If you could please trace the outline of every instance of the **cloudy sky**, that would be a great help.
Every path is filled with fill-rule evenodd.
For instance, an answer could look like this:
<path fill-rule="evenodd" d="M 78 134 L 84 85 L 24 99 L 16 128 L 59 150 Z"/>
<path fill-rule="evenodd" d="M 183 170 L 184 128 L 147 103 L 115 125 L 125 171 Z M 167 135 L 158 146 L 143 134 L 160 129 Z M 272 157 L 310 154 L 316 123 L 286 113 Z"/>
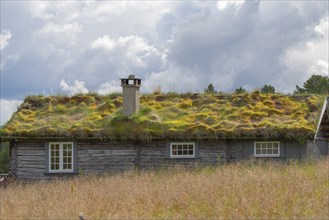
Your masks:
<path fill-rule="evenodd" d="M 250 91 L 265 84 L 271 84 L 280 92 L 289 93 L 293 91 L 296 84 L 301 85 L 312 74 L 328 75 L 328 0 L 318 1 L 311 1 L 126 1 L 55 1 L 51 2 L 41 1 L 1 1 L 1 110 L 0 125 L 7 121 L 20 103 L 27 95 L 39 95 L 70 94 L 92 92 L 104 94 L 120 90 L 119 78 L 134 74 L 143 79 L 142 92 L 151 92 L 160 87 L 162 91 L 191 92 L 201 92 L 209 83 L 213 83 L 217 90 L 231 92 L 241 86 Z"/>

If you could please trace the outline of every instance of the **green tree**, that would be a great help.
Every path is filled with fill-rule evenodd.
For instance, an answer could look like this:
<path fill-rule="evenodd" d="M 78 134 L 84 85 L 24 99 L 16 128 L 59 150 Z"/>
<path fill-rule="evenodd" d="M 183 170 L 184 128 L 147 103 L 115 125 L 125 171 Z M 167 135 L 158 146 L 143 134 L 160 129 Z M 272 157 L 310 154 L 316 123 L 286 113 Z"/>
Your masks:
<path fill-rule="evenodd" d="M 214 87 L 212 83 L 211 83 L 206 87 L 208 88 L 204 89 L 204 93 L 213 94 L 217 92 Z"/>
<path fill-rule="evenodd" d="M 0 143 L 1 144 L 0 151 L 0 173 L 8 173 L 9 171 L 9 143 L 7 142 L 2 142 L 4 143 Z"/>
<path fill-rule="evenodd" d="M 269 85 L 265 84 L 261 89 L 261 93 L 262 93 L 268 94 L 275 93 L 275 88 L 271 85 Z"/>
<path fill-rule="evenodd" d="M 295 89 L 294 94 L 301 94 L 305 93 L 314 94 L 329 94 L 329 78 L 328 76 L 316 75 L 312 75 L 308 80 L 304 82 L 303 87 L 299 87 L 297 84 Z"/>
<path fill-rule="evenodd" d="M 246 90 L 244 88 L 240 87 L 241 88 L 237 88 L 234 93 L 238 94 L 245 93 L 246 93 Z"/>

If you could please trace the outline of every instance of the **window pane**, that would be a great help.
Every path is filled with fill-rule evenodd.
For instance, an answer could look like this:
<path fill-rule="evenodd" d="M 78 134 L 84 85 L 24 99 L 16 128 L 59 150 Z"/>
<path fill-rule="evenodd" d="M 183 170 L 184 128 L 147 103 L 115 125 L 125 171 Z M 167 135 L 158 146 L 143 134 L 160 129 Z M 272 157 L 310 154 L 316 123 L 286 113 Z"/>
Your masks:
<path fill-rule="evenodd" d="M 182 158 L 186 156 L 192 155 L 193 157 L 194 153 L 194 144 L 186 143 L 180 143 L 182 144 L 174 143 L 176 144 L 171 144 L 171 155 L 174 155 L 178 157 L 182 157 Z"/>
<path fill-rule="evenodd" d="M 279 149 L 279 143 L 277 142 L 263 142 L 259 143 L 255 143 L 255 155 L 267 155 L 269 156 L 274 155 L 278 155 Z"/>

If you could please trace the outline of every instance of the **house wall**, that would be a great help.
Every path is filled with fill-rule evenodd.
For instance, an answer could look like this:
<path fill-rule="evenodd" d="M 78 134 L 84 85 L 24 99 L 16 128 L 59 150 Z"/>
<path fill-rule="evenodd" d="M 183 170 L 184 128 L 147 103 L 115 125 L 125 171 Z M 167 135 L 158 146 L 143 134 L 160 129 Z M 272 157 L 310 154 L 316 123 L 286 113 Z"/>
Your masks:
<path fill-rule="evenodd" d="M 307 150 L 307 144 L 301 144 L 297 142 L 284 141 L 280 141 L 280 157 L 276 159 L 288 160 L 295 159 L 301 160 L 305 158 Z M 234 143 L 234 159 L 238 161 L 241 160 L 249 159 L 254 157 L 254 141 L 247 140 L 245 141 L 238 141 Z"/>
<path fill-rule="evenodd" d="M 145 170 L 156 169 L 168 167 L 180 166 L 188 168 L 209 165 L 211 166 L 225 163 L 231 158 L 227 158 L 227 144 L 223 142 L 195 142 L 196 146 L 196 158 L 191 158 L 187 159 L 183 158 L 178 159 L 170 158 L 169 149 L 170 141 L 157 141 L 150 143 L 114 143 L 91 141 L 80 141 L 75 143 L 77 147 L 77 173 L 90 173 L 119 172 L 136 169 Z M 11 144 L 11 172 L 19 179 L 51 179 L 55 177 L 71 174 L 49 174 L 47 171 L 47 165 L 46 160 L 47 156 L 46 145 L 46 141 L 41 140 L 39 141 L 20 141 Z"/>
<path fill-rule="evenodd" d="M 90 173 L 119 172 L 136 169 L 143 170 L 147 170 L 179 166 L 189 168 L 201 166 L 214 166 L 234 161 L 245 160 L 254 157 L 254 141 L 199 141 L 195 142 L 196 158 L 170 158 L 169 148 L 171 141 L 154 141 L 150 143 L 120 143 L 100 142 L 95 140 L 93 141 L 81 141 L 75 142 L 76 150 L 76 158 L 77 170 L 73 175 L 79 173 Z M 42 140 L 37 141 L 19 141 L 15 143 L 11 143 L 11 172 L 19 179 L 51 179 L 58 176 L 64 176 L 61 174 L 50 174 L 47 172 L 46 151 L 47 142 Z M 303 144 L 296 142 L 284 142 L 280 141 L 280 155 L 279 159 L 304 159 L 307 155 L 311 145 Z M 319 153 L 321 154 L 327 143 L 319 143 Z M 73 174 L 63 174 L 66 175 L 71 175 Z"/>
<path fill-rule="evenodd" d="M 132 170 L 135 168 L 136 158 L 137 153 L 135 147 L 132 143 L 125 144 L 107 143 L 101 143 L 93 141 L 93 142 L 77 142 L 78 150 L 77 148 L 78 158 L 78 172 L 86 173 L 87 172 L 93 172 L 98 173 L 106 171 L 113 171 L 115 172 L 128 170 Z"/>
<path fill-rule="evenodd" d="M 147 170 L 157 168 L 169 167 L 180 166 L 189 168 L 193 167 L 202 166 L 211 166 L 221 164 L 223 164 L 227 162 L 226 144 L 223 142 L 195 142 L 196 152 L 196 158 L 170 158 L 170 154 L 169 149 L 170 141 L 164 141 L 148 144 L 141 144 L 139 151 L 139 169 L 143 170 Z"/>
<path fill-rule="evenodd" d="M 329 155 L 329 142 L 325 139 L 317 139 L 313 142 L 308 142 L 307 149 L 307 158 L 310 159 L 318 159 Z"/>
<path fill-rule="evenodd" d="M 45 178 L 44 174 L 45 170 L 45 147 L 44 142 L 37 141 L 33 142 L 14 142 L 10 144 L 11 150 L 11 173 L 15 175 L 19 179 L 43 179 Z"/>

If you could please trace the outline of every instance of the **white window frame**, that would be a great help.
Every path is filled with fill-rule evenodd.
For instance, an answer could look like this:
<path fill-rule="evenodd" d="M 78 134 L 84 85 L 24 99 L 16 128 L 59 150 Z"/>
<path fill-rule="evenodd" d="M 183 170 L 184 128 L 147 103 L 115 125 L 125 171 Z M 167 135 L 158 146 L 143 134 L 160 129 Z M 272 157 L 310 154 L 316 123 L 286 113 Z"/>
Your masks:
<path fill-rule="evenodd" d="M 172 142 L 174 143 L 170 143 L 170 158 L 195 158 L 195 143 L 193 142 Z M 171 154 L 173 153 L 173 145 L 193 145 L 193 155 L 175 155 Z"/>
<path fill-rule="evenodd" d="M 254 142 L 254 156 L 257 157 L 279 157 L 280 155 L 280 142 L 278 141 L 258 141 Z M 273 154 L 266 154 L 268 153 L 264 154 L 257 154 L 256 151 L 256 145 L 259 144 L 277 144 L 278 146 L 278 152 L 277 154 L 271 153 Z"/>
<path fill-rule="evenodd" d="M 73 168 L 74 162 L 73 164 L 74 156 L 74 146 L 73 142 L 49 142 L 49 159 L 48 164 L 49 168 L 48 169 L 49 173 L 71 173 L 73 172 Z M 57 169 L 55 170 L 51 169 L 51 145 L 53 144 L 59 144 L 59 167 L 58 171 Z M 63 145 L 65 144 L 70 144 L 72 145 L 71 160 L 71 169 L 63 169 L 63 159 L 64 161 L 63 152 Z"/>

